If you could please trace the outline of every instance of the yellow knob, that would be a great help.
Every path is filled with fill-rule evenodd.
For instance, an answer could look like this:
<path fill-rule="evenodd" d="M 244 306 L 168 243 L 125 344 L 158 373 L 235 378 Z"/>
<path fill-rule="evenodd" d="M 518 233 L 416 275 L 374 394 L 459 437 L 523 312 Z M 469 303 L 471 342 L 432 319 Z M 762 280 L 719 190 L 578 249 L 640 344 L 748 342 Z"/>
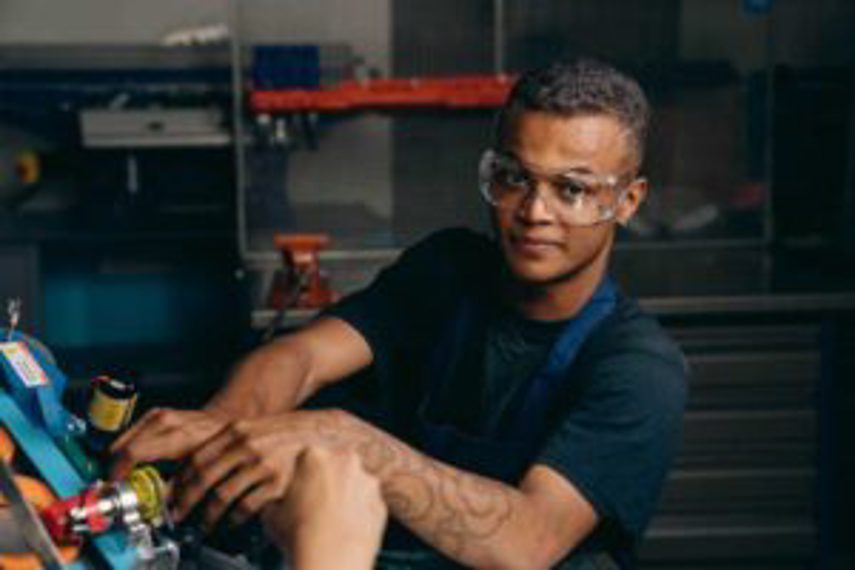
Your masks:
<path fill-rule="evenodd" d="M 145 521 L 158 525 L 162 522 L 166 504 L 166 486 L 158 471 L 153 466 L 142 466 L 133 470 L 126 480 L 127 485 L 131 488 L 138 498 L 140 514 Z"/>

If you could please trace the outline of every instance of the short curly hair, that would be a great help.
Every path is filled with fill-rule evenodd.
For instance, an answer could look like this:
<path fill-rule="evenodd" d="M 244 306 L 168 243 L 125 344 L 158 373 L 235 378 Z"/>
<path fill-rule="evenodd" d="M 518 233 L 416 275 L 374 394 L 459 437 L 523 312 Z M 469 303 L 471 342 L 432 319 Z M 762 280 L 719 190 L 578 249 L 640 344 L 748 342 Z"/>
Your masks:
<path fill-rule="evenodd" d="M 543 111 L 564 116 L 603 114 L 612 116 L 627 128 L 633 153 L 631 157 L 634 168 L 639 168 L 643 159 L 650 114 L 649 104 L 643 91 L 637 81 L 607 64 L 591 58 L 580 58 L 569 62 L 557 63 L 524 73 L 516 82 L 498 115 L 496 126 L 496 141 L 500 146 L 506 144 L 520 114 L 527 111 Z"/>

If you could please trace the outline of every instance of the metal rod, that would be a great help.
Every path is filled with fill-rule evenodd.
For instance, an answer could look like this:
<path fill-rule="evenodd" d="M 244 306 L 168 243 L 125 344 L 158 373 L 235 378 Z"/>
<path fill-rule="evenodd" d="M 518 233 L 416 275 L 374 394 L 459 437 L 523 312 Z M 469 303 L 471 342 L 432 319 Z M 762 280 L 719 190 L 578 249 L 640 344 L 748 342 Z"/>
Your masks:
<path fill-rule="evenodd" d="M 22 303 L 20 298 L 14 298 L 7 301 L 7 309 L 9 324 L 7 332 L 7 342 L 11 342 L 15 331 L 19 324 L 21 312 L 21 305 Z"/>
<path fill-rule="evenodd" d="M 5 460 L 0 460 L 0 491 L 5 497 L 11 509 L 12 514 L 21 529 L 26 540 L 44 567 L 50 570 L 62 570 L 64 566 L 59 552 L 53 543 L 47 531 L 33 508 L 26 500 L 17 484 L 10 466 Z"/>
<path fill-rule="evenodd" d="M 773 147 L 775 120 L 774 72 L 775 62 L 774 25 L 773 18 L 774 6 L 766 13 L 766 40 L 765 44 L 766 60 L 766 145 L 764 153 L 765 159 L 766 196 L 764 201 L 763 220 L 763 240 L 767 246 L 771 246 L 775 240 L 775 227 L 773 190 L 774 176 L 774 154 Z"/>
<path fill-rule="evenodd" d="M 504 74 L 505 70 L 505 11 L 504 0 L 494 0 L 493 42 L 494 70 L 496 74 Z"/>
<path fill-rule="evenodd" d="M 243 89 L 243 65 L 241 51 L 240 0 L 229 0 L 230 42 L 230 56 L 232 80 L 232 99 L 235 177 L 236 190 L 237 244 L 240 260 L 244 260 L 248 253 L 248 244 L 246 210 L 246 193 L 247 175 L 244 144 Z"/>

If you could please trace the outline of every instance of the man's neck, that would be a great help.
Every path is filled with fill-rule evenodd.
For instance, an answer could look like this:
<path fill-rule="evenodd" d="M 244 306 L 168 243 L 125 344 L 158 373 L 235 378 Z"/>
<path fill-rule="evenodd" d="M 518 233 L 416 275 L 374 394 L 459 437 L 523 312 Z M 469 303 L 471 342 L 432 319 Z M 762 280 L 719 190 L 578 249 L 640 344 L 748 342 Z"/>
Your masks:
<path fill-rule="evenodd" d="M 584 306 L 593 295 L 605 275 L 608 266 L 609 254 L 607 249 L 578 272 L 551 283 L 534 285 L 517 283 L 511 284 L 510 291 L 512 303 L 523 316 L 530 319 L 543 321 L 568 319 L 574 317 Z"/>

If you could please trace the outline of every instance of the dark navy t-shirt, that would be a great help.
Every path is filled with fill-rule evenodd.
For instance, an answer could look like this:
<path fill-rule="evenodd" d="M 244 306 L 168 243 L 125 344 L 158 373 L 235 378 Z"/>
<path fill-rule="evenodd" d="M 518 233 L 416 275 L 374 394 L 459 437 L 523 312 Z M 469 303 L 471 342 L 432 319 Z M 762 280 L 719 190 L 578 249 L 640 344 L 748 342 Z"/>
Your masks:
<path fill-rule="evenodd" d="M 430 413 L 435 419 L 475 434 L 489 433 L 513 408 L 513 404 L 561 331 L 561 323 L 527 321 L 503 302 L 499 288 L 506 267 L 494 241 L 465 229 L 452 229 L 435 233 L 406 251 L 367 288 L 342 300 L 325 313 L 351 323 L 364 337 L 374 353 L 374 364 L 360 380 L 359 397 L 373 403 L 367 415 L 382 427 L 414 445 L 418 445 L 412 422 L 430 384 L 426 378 L 427 363 L 462 297 L 478 300 L 485 308 L 482 334 L 467 340 L 466 356 L 456 369 L 454 381 L 444 383 L 442 394 L 433 394 Z M 582 347 L 546 418 L 548 428 L 533 461 L 562 474 L 593 506 L 602 522 L 587 543 L 600 550 L 617 552 L 625 549 L 641 536 L 652 515 L 677 445 L 687 392 L 685 362 L 680 351 L 651 316 L 644 313 L 635 302 L 619 294 L 615 310 L 595 327 Z M 504 368 L 500 363 L 522 349 L 517 365 Z"/>

